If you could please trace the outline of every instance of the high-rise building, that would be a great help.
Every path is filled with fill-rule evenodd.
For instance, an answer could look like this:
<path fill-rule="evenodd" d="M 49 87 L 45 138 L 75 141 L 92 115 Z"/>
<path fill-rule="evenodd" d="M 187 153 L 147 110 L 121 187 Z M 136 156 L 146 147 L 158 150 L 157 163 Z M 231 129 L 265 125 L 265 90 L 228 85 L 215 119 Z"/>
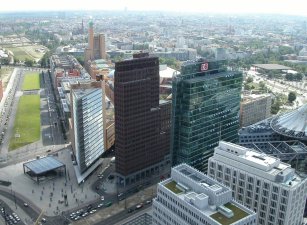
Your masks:
<path fill-rule="evenodd" d="M 72 145 L 75 155 L 78 168 L 77 175 L 78 183 L 82 182 L 90 172 L 98 166 L 99 166 L 99 157 L 104 153 L 106 140 L 105 133 L 105 98 L 104 94 L 103 81 L 99 81 L 97 82 L 85 82 L 71 85 L 71 94 L 72 136 Z"/>
<path fill-rule="evenodd" d="M 88 46 L 85 50 L 85 60 L 86 64 L 89 60 L 100 59 L 106 59 L 106 47 L 105 42 L 106 42 L 104 34 L 94 34 L 94 30 L 93 25 L 94 27 L 93 21 L 90 21 L 89 24 L 88 42 Z"/>
<path fill-rule="evenodd" d="M 245 127 L 263 120 L 270 117 L 271 115 L 270 110 L 271 112 L 271 104 L 272 100 L 270 95 L 268 94 L 265 94 L 261 95 L 252 95 L 244 96 L 241 102 L 240 111 L 240 127 Z"/>
<path fill-rule="evenodd" d="M 218 181 L 223 183 L 232 189 L 235 200 L 258 213 L 258 219 L 257 224 L 276 225 L 298 225 L 303 223 L 303 216 L 307 192 L 307 180 L 295 174 L 295 170 L 288 164 L 281 162 L 280 159 L 234 144 L 221 141 L 215 149 L 214 156 L 209 159 L 208 175 Z"/>
<path fill-rule="evenodd" d="M 146 53 L 135 54 L 133 59 L 119 62 L 115 64 L 114 87 L 115 125 L 115 137 L 116 143 L 115 147 L 116 165 L 116 172 L 121 183 L 128 185 L 146 178 L 154 174 L 159 174 L 163 168 L 170 163 L 170 129 L 171 103 L 166 101 L 159 101 L 159 61 L 157 57 L 149 57 L 147 52 Z"/>
<path fill-rule="evenodd" d="M 102 34 L 102 33 L 94 36 L 94 43 L 93 54 L 95 59 L 106 59 L 106 54 L 105 41 L 105 34 Z"/>
<path fill-rule="evenodd" d="M 188 62 L 184 63 L 181 69 L 181 73 L 174 76 L 172 88 L 173 104 L 172 102 L 173 124 L 173 142 L 172 146 L 173 152 L 173 164 L 186 163 L 202 171 L 207 170 L 207 161 L 213 154 L 214 149 L 218 144 L 219 140 L 224 140 L 232 142 L 236 142 L 238 138 L 239 120 L 240 95 L 242 84 L 242 73 L 234 71 L 227 71 L 225 61 L 210 61 L 200 60 L 196 62 Z"/>
<path fill-rule="evenodd" d="M 237 225 L 256 225 L 256 213 L 240 204 L 232 200 L 232 193 L 231 189 L 186 164 L 181 164 L 171 169 L 171 177 L 159 183 L 157 189 L 157 196 L 153 201 L 153 216 L 152 220 L 154 225 L 210 225 L 222 225 L 226 224 Z"/>
<path fill-rule="evenodd" d="M 89 31 L 88 38 L 88 48 L 92 50 L 93 52 L 94 46 L 94 30 L 93 25 L 94 27 L 93 21 L 90 21 L 89 24 L 89 28 L 88 33 Z"/>

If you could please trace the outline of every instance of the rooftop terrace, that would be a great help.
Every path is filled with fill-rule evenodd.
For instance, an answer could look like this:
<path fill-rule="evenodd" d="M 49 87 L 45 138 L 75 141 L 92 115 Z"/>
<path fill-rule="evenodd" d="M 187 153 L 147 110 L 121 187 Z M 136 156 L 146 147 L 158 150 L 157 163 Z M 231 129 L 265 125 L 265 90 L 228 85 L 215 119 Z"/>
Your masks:
<path fill-rule="evenodd" d="M 248 213 L 239 208 L 233 204 L 229 203 L 228 203 L 224 205 L 224 206 L 229 209 L 233 212 L 233 217 L 229 218 L 222 214 L 223 213 L 218 212 L 211 215 L 210 217 L 219 222 L 220 224 L 225 225 L 229 225 L 242 219 L 249 215 Z"/>

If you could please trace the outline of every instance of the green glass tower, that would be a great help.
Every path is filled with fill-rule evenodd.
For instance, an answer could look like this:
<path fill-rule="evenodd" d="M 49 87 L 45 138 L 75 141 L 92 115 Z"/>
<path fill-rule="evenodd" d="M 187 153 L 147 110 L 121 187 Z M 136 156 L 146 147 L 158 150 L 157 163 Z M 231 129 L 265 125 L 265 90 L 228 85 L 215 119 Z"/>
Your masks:
<path fill-rule="evenodd" d="M 214 149 L 220 140 L 231 142 L 236 142 L 238 138 L 239 120 L 240 96 L 242 84 L 242 73 L 237 71 L 231 71 L 227 70 L 226 61 L 207 61 L 202 59 L 197 61 L 189 62 L 184 63 L 181 68 L 181 73 L 174 75 L 172 87 L 173 94 L 172 114 L 173 112 L 173 131 L 172 135 L 173 163 L 175 165 L 182 163 L 186 163 L 202 171 L 206 171 L 208 159 L 213 155 Z"/>

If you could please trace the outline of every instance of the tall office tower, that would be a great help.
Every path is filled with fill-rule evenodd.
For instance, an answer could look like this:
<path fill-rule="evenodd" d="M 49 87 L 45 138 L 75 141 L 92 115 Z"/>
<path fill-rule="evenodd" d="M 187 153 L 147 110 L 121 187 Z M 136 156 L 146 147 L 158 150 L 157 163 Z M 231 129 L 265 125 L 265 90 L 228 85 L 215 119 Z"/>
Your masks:
<path fill-rule="evenodd" d="M 231 189 L 202 173 L 186 164 L 180 164 L 172 169 L 170 178 L 159 183 L 157 189 L 157 196 L 153 201 L 153 218 L 152 220 L 154 225 L 167 225 L 171 224 L 178 225 L 221 225 L 225 224 L 238 225 L 256 225 L 257 214 L 240 204 L 232 200 L 232 193 Z"/>
<path fill-rule="evenodd" d="M 159 101 L 159 61 L 157 57 L 149 57 L 147 53 L 134 54 L 133 59 L 115 63 L 114 87 L 115 119 L 115 137 L 116 143 L 115 147 L 116 167 L 116 171 L 119 181 L 125 185 L 137 182 L 152 175 L 161 173 L 164 166 L 170 163 L 170 127 L 171 103 L 166 101 Z"/>
<path fill-rule="evenodd" d="M 92 170 L 99 166 L 98 160 L 99 158 L 105 150 L 105 145 L 106 139 L 104 130 L 105 126 L 105 107 L 104 82 L 100 82 L 80 83 L 71 85 L 71 97 L 72 127 L 72 145 L 76 158 L 79 171 L 77 176 L 79 184 Z"/>
<path fill-rule="evenodd" d="M 106 59 L 106 55 L 105 40 L 105 35 L 103 34 L 99 34 L 94 36 L 94 43 L 93 54 L 95 59 Z"/>
<path fill-rule="evenodd" d="M 264 94 L 262 95 L 252 95 L 244 96 L 240 106 L 240 127 L 245 127 L 253 124 L 263 120 L 271 116 L 270 109 L 271 111 L 271 104 L 272 100 L 270 95 L 268 94 Z"/>
<path fill-rule="evenodd" d="M 214 156 L 209 159 L 208 175 L 218 181 L 222 182 L 227 186 L 231 187 L 233 192 L 233 196 L 238 202 L 255 211 L 259 214 L 257 224 L 276 225 L 298 225 L 303 223 L 303 216 L 307 192 L 307 179 L 304 179 L 295 174 L 295 170 L 288 164 L 282 163 L 279 158 L 272 157 L 238 145 L 221 141 L 218 147 L 215 148 Z"/>
<path fill-rule="evenodd" d="M 188 62 L 182 65 L 181 74 L 174 75 L 172 88 L 173 96 L 172 110 L 173 116 L 173 141 L 172 145 L 173 153 L 173 164 L 186 163 L 202 171 L 207 170 L 207 161 L 213 154 L 214 149 L 218 144 L 219 140 L 224 140 L 234 142 L 238 140 L 239 118 L 240 95 L 242 84 L 242 72 L 226 71 L 225 61 L 209 61 L 200 60 L 196 62 Z"/>

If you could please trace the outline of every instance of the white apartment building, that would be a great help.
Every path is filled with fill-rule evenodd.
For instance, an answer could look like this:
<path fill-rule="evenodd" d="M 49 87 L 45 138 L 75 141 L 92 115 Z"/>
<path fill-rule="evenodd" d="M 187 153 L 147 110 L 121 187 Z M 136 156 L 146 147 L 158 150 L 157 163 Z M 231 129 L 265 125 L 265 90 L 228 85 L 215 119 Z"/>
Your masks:
<path fill-rule="evenodd" d="M 232 200 L 232 193 L 231 189 L 211 178 L 199 171 L 186 164 L 181 164 L 171 169 L 171 177 L 159 183 L 157 189 L 157 196 L 153 201 L 153 215 L 152 221 L 154 225 L 231 225 L 256 225 L 257 214 L 251 210 Z"/>
<path fill-rule="evenodd" d="M 231 188 L 233 192 L 233 196 L 238 202 L 255 211 L 258 215 L 258 219 L 257 224 L 274 225 L 301 225 L 303 222 L 303 214 L 306 201 L 307 189 L 307 179 L 304 179 L 295 174 L 295 170 L 288 164 L 281 162 L 280 159 L 260 153 L 254 150 L 230 143 L 221 141 L 215 149 L 214 156 L 209 159 L 208 170 L 208 176 L 213 178 Z"/>

